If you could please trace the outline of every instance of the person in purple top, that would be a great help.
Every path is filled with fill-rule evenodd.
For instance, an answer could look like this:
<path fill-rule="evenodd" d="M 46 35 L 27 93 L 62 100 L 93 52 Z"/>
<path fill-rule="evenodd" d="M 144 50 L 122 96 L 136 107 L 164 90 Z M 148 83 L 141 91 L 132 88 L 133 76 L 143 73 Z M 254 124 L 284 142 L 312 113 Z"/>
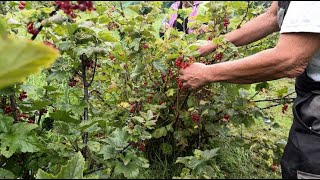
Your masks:
<path fill-rule="evenodd" d="M 179 30 L 177 31 L 182 31 L 188 34 L 192 33 L 194 31 L 190 28 L 188 28 L 188 23 L 194 21 L 196 17 L 198 14 L 198 8 L 200 3 L 202 3 L 202 1 L 176 1 L 176 2 L 172 4 L 170 8 L 171 8 L 177 12 L 171 16 L 170 19 L 164 22 L 163 25 L 165 29 L 172 28 L 176 28 Z M 190 8 L 191 6 L 192 10 L 188 17 L 184 19 L 178 14 L 178 10 L 181 9 Z M 182 20 L 179 23 L 178 19 Z M 160 36 L 164 35 L 161 33 L 160 33 L 161 34 Z"/>

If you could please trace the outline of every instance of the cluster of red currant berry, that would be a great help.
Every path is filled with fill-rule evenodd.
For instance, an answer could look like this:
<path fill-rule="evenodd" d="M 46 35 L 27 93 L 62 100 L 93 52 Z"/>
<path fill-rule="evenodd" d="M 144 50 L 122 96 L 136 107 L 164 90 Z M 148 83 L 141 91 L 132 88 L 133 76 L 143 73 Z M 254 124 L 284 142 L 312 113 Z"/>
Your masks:
<path fill-rule="evenodd" d="M 228 18 L 224 18 L 224 24 L 223 24 L 226 29 L 230 23 L 230 22 Z"/>
<path fill-rule="evenodd" d="M 221 61 L 223 57 L 223 53 L 219 52 L 221 53 L 218 53 L 214 55 L 214 59 L 216 62 L 220 62 Z"/>
<path fill-rule="evenodd" d="M 94 6 L 92 1 L 77 1 L 77 3 L 72 3 L 69 1 L 55 1 L 55 3 L 59 6 L 61 10 L 63 10 L 65 14 L 70 15 L 71 18 L 76 18 L 77 16 L 74 11 L 75 10 L 86 11 L 86 10 L 90 11 L 95 10 Z"/>
<path fill-rule="evenodd" d="M 79 81 L 73 78 L 72 77 L 69 81 L 69 83 L 68 83 L 70 87 L 72 87 L 76 86 L 76 85 L 78 82 Z"/>
<path fill-rule="evenodd" d="M 284 104 L 282 108 L 282 113 L 284 114 L 288 109 L 288 104 Z"/>
<path fill-rule="evenodd" d="M 198 113 L 192 113 L 191 116 L 192 120 L 196 123 L 200 120 L 200 117 Z"/>
<path fill-rule="evenodd" d="M 225 114 L 222 120 L 226 122 L 229 122 L 230 118 L 230 116 L 226 114 Z"/>
<path fill-rule="evenodd" d="M 18 7 L 21 11 L 22 10 L 24 9 L 26 5 L 26 1 L 21 1 Z"/>
<path fill-rule="evenodd" d="M 179 68 L 181 68 L 185 69 L 191 65 L 194 61 L 194 58 L 192 57 L 189 58 L 189 62 L 185 62 L 181 60 L 183 60 L 183 57 L 179 56 L 176 60 L 175 65 Z"/>
<path fill-rule="evenodd" d="M 144 143 L 135 142 L 131 142 L 130 145 L 133 147 L 137 148 L 141 151 L 145 151 L 145 147 Z"/>
<path fill-rule="evenodd" d="M 27 98 L 27 93 L 24 91 L 23 91 L 20 93 L 19 100 L 23 100 Z"/>
<path fill-rule="evenodd" d="M 31 35 L 35 35 L 39 33 L 39 31 L 36 27 L 35 29 L 33 22 L 29 22 L 31 23 L 28 23 L 27 28 L 28 33 L 33 34 Z"/>

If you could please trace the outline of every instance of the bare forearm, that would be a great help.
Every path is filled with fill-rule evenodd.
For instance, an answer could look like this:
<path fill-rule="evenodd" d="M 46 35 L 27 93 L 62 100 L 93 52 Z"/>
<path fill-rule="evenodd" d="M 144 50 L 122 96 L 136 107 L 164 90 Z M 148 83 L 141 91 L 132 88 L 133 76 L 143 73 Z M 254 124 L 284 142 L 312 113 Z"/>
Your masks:
<path fill-rule="evenodd" d="M 270 49 L 259 53 L 242 59 L 211 65 L 207 67 L 207 77 L 208 82 L 224 82 L 240 84 L 247 84 L 261 82 L 278 79 L 286 77 L 294 77 L 298 75 L 302 72 L 305 65 L 296 63 L 295 60 L 291 59 L 289 55 L 287 56 L 282 53 L 278 54 L 276 49 Z"/>
<path fill-rule="evenodd" d="M 279 28 L 277 22 L 277 17 L 274 15 L 267 12 L 263 14 L 250 21 L 245 24 L 239 29 L 233 31 L 225 35 L 225 39 L 229 41 L 235 45 L 238 46 L 246 45 L 261 39 L 265 37 L 274 32 L 279 31 Z"/>

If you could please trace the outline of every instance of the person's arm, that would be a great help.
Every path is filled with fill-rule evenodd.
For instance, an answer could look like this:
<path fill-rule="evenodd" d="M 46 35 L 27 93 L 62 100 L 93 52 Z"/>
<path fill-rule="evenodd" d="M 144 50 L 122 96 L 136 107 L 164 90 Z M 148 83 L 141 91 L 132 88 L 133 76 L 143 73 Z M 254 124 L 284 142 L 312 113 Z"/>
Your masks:
<path fill-rule="evenodd" d="M 293 78 L 303 73 L 310 59 L 320 48 L 320 33 L 288 33 L 286 34 L 281 34 L 278 44 L 274 48 L 266 50 L 251 56 L 246 57 L 242 59 L 210 65 L 205 65 L 201 63 L 195 63 L 185 69 L 180 70 L 180 78 L 184 83 L 184 88 L 193 89 L 197 89 L 211 82 L 226 82 L 240 84 L 247 84 L 278 79 L 286 77 Z"/>
<path fill-rule="evenodd" d="M 261 39 L 267 36 L 272 33 L 280 30 L 278 26 L 277 20 L 277 16 L 278 2 L 274 1 L 268 10 L 264 13 L 258 16 L 252 20 L 246 23 L 240 28 L 233 31 L 225 35 L 225 39 L 232 43 L 236 46 L 239 46 L 246 45 Z M 205 56 L 209 54 L 215 50 L 216 49 L 216 45 L 211 42 L 207 42 L 209 43 L 199 48 L 198 51 L 200 52 L 201 56 Z"/>

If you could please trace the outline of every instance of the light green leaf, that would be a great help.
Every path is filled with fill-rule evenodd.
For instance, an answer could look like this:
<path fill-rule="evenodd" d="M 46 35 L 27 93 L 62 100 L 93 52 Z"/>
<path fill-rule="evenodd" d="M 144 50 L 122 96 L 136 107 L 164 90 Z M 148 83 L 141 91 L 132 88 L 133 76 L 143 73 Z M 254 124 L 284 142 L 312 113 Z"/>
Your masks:
<path fill-rule="evenodd" d="M 54 175 L 44 172 L 42 169 L 39 169 L 36 175 L 36 179 L 57 179 Z"/>
<path fill-rule="evenodd" d="M 33 42 L 29 40 L 23 39 L 17 39 L 10 37 L 11 38 L 4 39 L 0 38 L 0 69 L 3 69 L 0 73 L 0 89 L 6 86 L 12 85 L 17 82 L 21 82 L 25 80 L 26 76 L 31 74 L 40 72 L 42 67 L 49 67 L 56 59 L 59 55 L 58 51 L 46 45 L 41 42 Z"/>
<path fill-rule="evenodd" d="M 163 128 L 159 128 L 155 130 L 152 134 L 153 137 L 156 138 L 156 139 L 167 135 L 167 131 L 165 127 L 161 127 Z"/>
<path fill-rule="evenodd" d="M 37 125 L 33 124 L 29 124 L 24 122 L 25 123 L 19 123 L 13 124 L 9 132 L 1 134 L 0 137 L 1 142 L 0 147 L 0 153 L 6 157 L 8 158 L 12 156 L 15 152 L 37 152 L 39 149 L 39 145 L 36 138 L 35 134 L 31 132 L 33 129 L 37 128 Z"/>
<path fill-rule="evenodd" d="M 61 121 L 73 123 L 77 124 L 81 123 L 80 121 L 71 117 L 71 113 L 69 112 L 58 110 L 54 111 L 56 112 L 50 113 L 50 116 L 54 119 L 58 121 Z"/>
<path fill-rule="evenodd" d="M 134 79 L 140 76 L 143 71 L 145 67 L 145 65 L 144 64 L 140 62 L 139 64 L 138 62 L 134 70 L 134 71 L 130 76 L 131 79 Z"/>
<path fill-rule="evenodd" d="M 67 164 L 61 167 L 61 168 L 58 174 L 55 176 L 51 174 L 49 174 L 40 169 L 38 171 L 36 177 L 36 179 L 82 179 L 83 177 L 83 172 L 85 167 L 85 161 L 81 153 L 82 152 L 78 152 L 71 160 L 69 160 Z"/>
<path fill-rule="evenodd" d="M 104 158 L 104 160 L 106 160 L 116 158 L 116 157 L 118 153 L 116 150 L 116 148 L 112 146 L 108 145 L 104 146 L 103 146 L 98 154 L 102 154 Z"/>
<path fill-rule="evenodd" d="M 159 60 L 153 62 L 153 66 L 162 73 L 165 73 L 166 69 L 164 63 Z"/>
<path fill-rule="evenodd" d="M 10 130 L 14 120 L 13 119 L 13 118 L 8 116 L 4 116 L 0 114 L 0 132 L 2 132 L 6 133 Z"/>
<path fill-rule="evenodd" d="M 114 31 L 100 31 L 98 34 L 99 37 L 103 40 L 109 42 L 118 42 L 120 41 L 120 37 L 118 33 Z"/>

